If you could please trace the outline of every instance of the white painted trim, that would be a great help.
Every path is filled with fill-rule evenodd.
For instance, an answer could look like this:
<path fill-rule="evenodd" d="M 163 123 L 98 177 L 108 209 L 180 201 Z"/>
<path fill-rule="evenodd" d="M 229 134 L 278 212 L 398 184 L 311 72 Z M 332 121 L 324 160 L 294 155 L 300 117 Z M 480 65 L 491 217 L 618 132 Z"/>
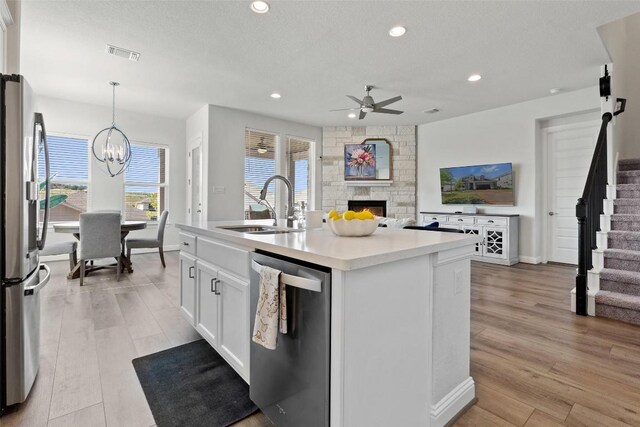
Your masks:
<path fill-rule="evenodd" d="M 14 24 L 14 20 L 12 16 L 6 0 L 0 0 L 0 28 L 4 33 L 10 25 Z"/>
<path fill-rule="evenodd" d="M 431 418 L 431 427 L 441 427 L 447 425 L 449 421 L 453 419 L 475 399 L 475 384 L 472 377 L 469 377 L 453 389 L 441 400 L 432 407 L 430 412 Z"/>
<path fill-rule="evenodd" d="M 542 259 L 543 258 L 539 256 L 537 257 L 525 256 L 521 256 L 520 255 L 519 260 L 521 263 L 534 264 L 539 264 L 543 262 Z"/>

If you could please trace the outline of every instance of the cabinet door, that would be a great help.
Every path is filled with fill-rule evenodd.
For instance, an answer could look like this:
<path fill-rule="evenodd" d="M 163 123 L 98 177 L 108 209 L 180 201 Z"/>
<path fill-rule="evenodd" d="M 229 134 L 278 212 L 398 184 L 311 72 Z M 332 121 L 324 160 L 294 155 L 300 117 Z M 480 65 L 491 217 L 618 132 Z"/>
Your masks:
<path fill-rule="evenodd" d="M 462 229 L 465 234 L 469 234 L 477 236 L 482 236 L 482 227 L 468 226 L 464 226 Z M 478 256 L 482 256 L 482 247 L 480 243 L 476 243 L 475 248 L 475 250 L 474 254 Z"/>
<path fill-rule="evenodd" d="M 507 259 L 508 255 L 508 251 L 506 239 L 507 232 L 505 228 L 484 227 L 484 243 L 483 256 L 487 257 L 503 259 Z"/>
<path fill-rule="evenodd" d="M 218 277 L 220 281 L 219 288 L 221 293 L 220 316 L 219 342 L 220 346 L 219 351 L 244 377 L 248 379 L 249 367 L 250 322 L 248 306 L 249 302 L 249 282 L 238 279 L 220 270 Z"/>
<path fill-rule="evenodd" d="M 206 263 L 199 260 L 197 266 L 198 313 L 196 327 L 197 331 L 209 342 L 212 347 L 218 348 L 220 300 L 218 293 L 220 292 L 220 284 L 218 274 L 218 270 L 214 267 Z"/>
<path fill-rule="evenodd" d="M 181 286 L 180 293 L 180 301 L 181 311 L 183 315 L 191 325 L 195 326 L 196 302 L 195 273 L 195 268 L 196 260 L 197 259 L 181 251 L 179 259 L 180 281 Z"/>

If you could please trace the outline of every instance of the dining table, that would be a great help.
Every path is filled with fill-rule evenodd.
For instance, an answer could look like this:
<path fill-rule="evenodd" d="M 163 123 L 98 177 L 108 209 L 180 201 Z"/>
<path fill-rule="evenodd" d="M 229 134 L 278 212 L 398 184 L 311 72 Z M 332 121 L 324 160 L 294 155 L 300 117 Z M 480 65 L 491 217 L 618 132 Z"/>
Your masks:
<path fill-rule="evenodd" d="M 148 224 L 144 221 L 123 221 L 121 224 L 121 238 L 122 246 L 121 258 L 122 272 L 126 271 L 132 273 L 133 269 L 131 260 L 127 257 L 125 252 L 124 241 L 127 235 L 132 231 L 145 229 Z M 72 234 L 79 242 L 80 238 L 80 225 L 79 221 L 72 221 L 68 222 L 53 224 L 54 231 L 58 233 L 65 233 Z M 80 277 L 80 266 L 83 261 L 79 260 L 66 277 L 69 279 L 76 279 Z M 85 276 L 91 272 L 105 268 L 104 266 L 95 266 L 92 264 L 85 267 Z"/>

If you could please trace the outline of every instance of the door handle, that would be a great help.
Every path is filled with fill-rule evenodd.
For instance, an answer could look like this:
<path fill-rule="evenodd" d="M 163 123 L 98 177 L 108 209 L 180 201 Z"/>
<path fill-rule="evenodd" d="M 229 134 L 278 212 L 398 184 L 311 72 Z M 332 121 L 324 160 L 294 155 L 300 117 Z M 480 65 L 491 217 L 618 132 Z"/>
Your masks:
<path fill-rule="evenodd" d="M 195 268 L 194 266 L 190 266 L 188 272 L 188 277 L 190 278 L 194 278 L 194 277 L 193 273 Z"/>
<path fill-rule="evenodd" d="M 550 211 L 549 213 L 548 211 L 548 215 L 551 216 L 557 215 L 558 213 Z"/>
<path fill-rule="evenodd" d="M 35 146 L 36 142 L 36 127 L 40 125 L 41 131 L 41 136 L 44 150 L 45 166 L 45 180 L 46 184 L 45 189 L 45 202 L 43 224 L 42 232 L 40 238 L 37 239 L 37 246 L 39 250 L 43 250 L 46 242 L 48 223 L 49 223 L 50 209 L 49 205 L 50 203 L 50 162 L 49 153 L 46 130 L 42 113 L 34 113 L 34 120 L 33 139 L 34 143 L 34 158 L 36 154 Z"/>

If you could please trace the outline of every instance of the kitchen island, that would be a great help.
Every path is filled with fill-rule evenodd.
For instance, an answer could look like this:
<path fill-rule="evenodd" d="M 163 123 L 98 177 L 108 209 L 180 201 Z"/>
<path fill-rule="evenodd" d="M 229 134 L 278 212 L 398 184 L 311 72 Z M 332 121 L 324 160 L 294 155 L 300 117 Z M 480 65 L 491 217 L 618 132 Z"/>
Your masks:
<path fill-rule="evenodd" d="M 252 324 L 249 302 L 250 253 L 256 251 L 327 268 L 331 271 L 330 372 L 329 414 L 331 427 L 390 426 L 445 426 L 475 400 L 475 387 L 469 372 L 470 344 L 470 263 L 477 237 L 462 234 L 408 230 L 379 229 L 371 236 L 360 238 L 336 237 L 327 228 L 276 234 L 252 234 L 221 228 L 246 224 L 269 224 L 263 221 L 234 221 L 230 222 L 210 222 L 197 225 L 179 225 L 181 245 L 180 263 L 182 312 L 189 321 L 249 384 L 249 353 Z"/>

